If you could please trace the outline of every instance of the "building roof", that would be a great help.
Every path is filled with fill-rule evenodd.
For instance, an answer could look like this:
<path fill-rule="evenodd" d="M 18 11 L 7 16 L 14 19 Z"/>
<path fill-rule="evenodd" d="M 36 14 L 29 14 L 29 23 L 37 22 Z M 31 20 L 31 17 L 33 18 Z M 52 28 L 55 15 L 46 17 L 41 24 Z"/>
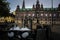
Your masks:
<path fill-rule="evenodd" d="M 21 7 L 20 12 L 31 11 L 33 11 L 32 8 L 28 8 L 22 9 Z M 53 8 L 45 8 L 42 10 L 47 11 L 55 10 L 54 11 L 59 9 L 55 8 L 51 9 Z"/>

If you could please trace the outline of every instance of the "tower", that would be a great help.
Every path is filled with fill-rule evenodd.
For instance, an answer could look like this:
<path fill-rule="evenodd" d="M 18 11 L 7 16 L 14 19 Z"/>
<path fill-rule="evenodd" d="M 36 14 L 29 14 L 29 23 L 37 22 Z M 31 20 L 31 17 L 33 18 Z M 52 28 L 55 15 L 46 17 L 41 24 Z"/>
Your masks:
<path fill-rule="evenodd" d="M 40 8 L 39 0 L 37 0 L 36 3 L 36 9 L 37 11 L 41 9 Z"/>
<path fill-rule="evenodd" d="M 21 6 L 17 5 L 16 12 L 20 12 L 20 7 Z"/>
<path fill-rule="evenodd" d="M 33 4 L 32 10 L 35 11 L 35 5 Z"/>
<path fill-rule="evenodd" d="M 35 15 L 36 15 L 37 23 L 39 23 L 38 16 L 39 16 L 40 8 L 39 0 L 37 0 L 36 3 Z"/>
<path fill-rule="evenodd" d="M 41 4 L 41 10 L 43 10 L 43 4 Z"/>
<path fill-rule="evenodd" d="M 22 9 L 25 9 L 25 0 L 23 0 Z"/>
<path fill-rule="evenodd" d="M 18 19 L 19 21 L 18 17 L 19 19 L 20 7 L 18 4 L 17 7 L 15 11 L 16 13 L 15 17 L 16 19 L 15 18 L 16 21 L 14 22 L 18 24 Z"/>
<path fill-rule="evenodd" d="M 60 11 L 60 3 L 58 6 L 58 10 Z"/>

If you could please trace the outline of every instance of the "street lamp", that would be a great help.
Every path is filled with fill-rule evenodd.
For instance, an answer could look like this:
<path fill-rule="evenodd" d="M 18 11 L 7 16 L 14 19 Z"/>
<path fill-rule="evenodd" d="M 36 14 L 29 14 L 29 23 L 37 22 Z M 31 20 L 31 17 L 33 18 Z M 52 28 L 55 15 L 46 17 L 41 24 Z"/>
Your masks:
<path fill-rule="evenodd" d="M 32 30 L 32 18 L 31 14 L 28 14 L 29 26 Z"/>
<path fill-rule="evenodd" d="M 38 17 L 39 11 L 36 11 L 36 15 L 37 23 L 39 23 Z"/>
<path fill-rule="evenodd" d="M 25 13 L 24 16 L 22 20 L 23 20 L 23 26 L 25 29 L 25 15 L 26 17 Z"/>

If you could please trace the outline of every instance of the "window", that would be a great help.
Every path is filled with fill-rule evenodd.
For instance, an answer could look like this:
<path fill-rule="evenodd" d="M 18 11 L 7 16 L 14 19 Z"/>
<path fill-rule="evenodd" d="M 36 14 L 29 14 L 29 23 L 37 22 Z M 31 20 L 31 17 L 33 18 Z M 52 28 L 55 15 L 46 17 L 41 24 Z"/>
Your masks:
<path fill-rule="evenodd" d="M 45 14 L 45 16 L 48 16 L 48 14 Z"/>
<path fill-rule="evenodd" d="M 52 14 L 49 14 L 49 16 L 52 16 Z"/>
<path fill-rule="evenodd" d="M 28 14 L 28 16 L 31 16 L 31 14 Z"/>
<path fill-rule="evenodd" d="M 56 14 L 53 14 L 53 16 L 56 16 Z"/>
<path fill-rule="evenodd" d="M 34 14 L 31 15 L 34 16 Z"/>
<path fill-rule="evenodd" d="M 43 14 L 40 15 L 43 16 Z"/>

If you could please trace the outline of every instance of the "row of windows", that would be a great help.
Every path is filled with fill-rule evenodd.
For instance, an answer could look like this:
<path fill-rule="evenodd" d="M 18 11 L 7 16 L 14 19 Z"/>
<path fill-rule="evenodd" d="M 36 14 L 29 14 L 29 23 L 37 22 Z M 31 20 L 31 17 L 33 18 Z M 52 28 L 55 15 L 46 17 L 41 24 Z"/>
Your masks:
<path fill-rule="evenodd" d="M 52 24 L 52 21 L 39 21 L 41 25 L 42 24 Z M 53 24 L 60 24 L 60 21 L 53 21 Z M 22 23 L 22 21 L 18 20 L 18 23 Z M 33 21 L 33 23 L 36 23 L 38 21 Z M 17 23 L 17 19 L 15 22 Z"/>
<path fill-rule="evenodd" d="M 46 17 L 48 16 L 52 17 L 50 16 L 57 17 L 55 16 L 60 16 L 60 13 L 59 15 L 55 14 L 52 15 L 51 13 L 49 14 L 45 13 L 47 14 L 44 14 L 40 13 L 42 14 L 37 14 L 38 17 L 39 16 L 46 16 Z M 36 16 L 35 14 L 27 14 L 21 15 L 17 14 L 19 15 L 15 15 L 19 17 L 20 16 L 33 16 L 31 17 Z"/>
<path fill-rule="evenodd" d="M 50 21 L 43 21 L 45 22 L 41 21 L 40 20 L 40 24 L 52 24 L 52 22 Z M 58 22 L 54 21 L 53 24 L 60 24 L 60 22 Z M 35 21 L 34 23 L 36 23 Z"/>
<path fill-rule="evenodd" d="M 52 16 L 52 14 L 37 14 L 38 17 L 39 15 L 42 16 Z M 35 16 L 35 14 L 32 14 L 32 16 Z M 53 16 L 56 16 L 56 14 L 53 14 Z M 31 14 L 28 14 L 29 17 Z"/>
<path fill-rule="evenodd" d="M 60 19 L 55 18 L 51 19 L 53 18 L 38 18 L 38 20 L 47 20 L 47 21 L 51 20 L 49 21 L 53 20 L 54 21 L 57 20 L 55 21 L 59 20 L 60 20 Z M 29 20 L 29 18 L 21 18 L 19 17 L 14 19 L 19 20 L 23 20 L 21 19 Z M 31 20 L 37 20 L 36 18 L 31 18 Z"/>
<path fill-rule="evenodd" d="M 31 19 L 33 21 L 39 20 L 40 21 L 44 21 L 42 20 L 49 21 L 53 21 L 51 20 L 56 21 L 60 21 L 60 19 L 56 19 L 55 17 L 55 19 L 49 18 L 50 19 L 46 18 L 40 18 L 38 19 Z M 17 20 L 30 20 L 30 19 L 26 19 L 22 18 L 24 19 L 18 18 L 14 18 Z"/>

